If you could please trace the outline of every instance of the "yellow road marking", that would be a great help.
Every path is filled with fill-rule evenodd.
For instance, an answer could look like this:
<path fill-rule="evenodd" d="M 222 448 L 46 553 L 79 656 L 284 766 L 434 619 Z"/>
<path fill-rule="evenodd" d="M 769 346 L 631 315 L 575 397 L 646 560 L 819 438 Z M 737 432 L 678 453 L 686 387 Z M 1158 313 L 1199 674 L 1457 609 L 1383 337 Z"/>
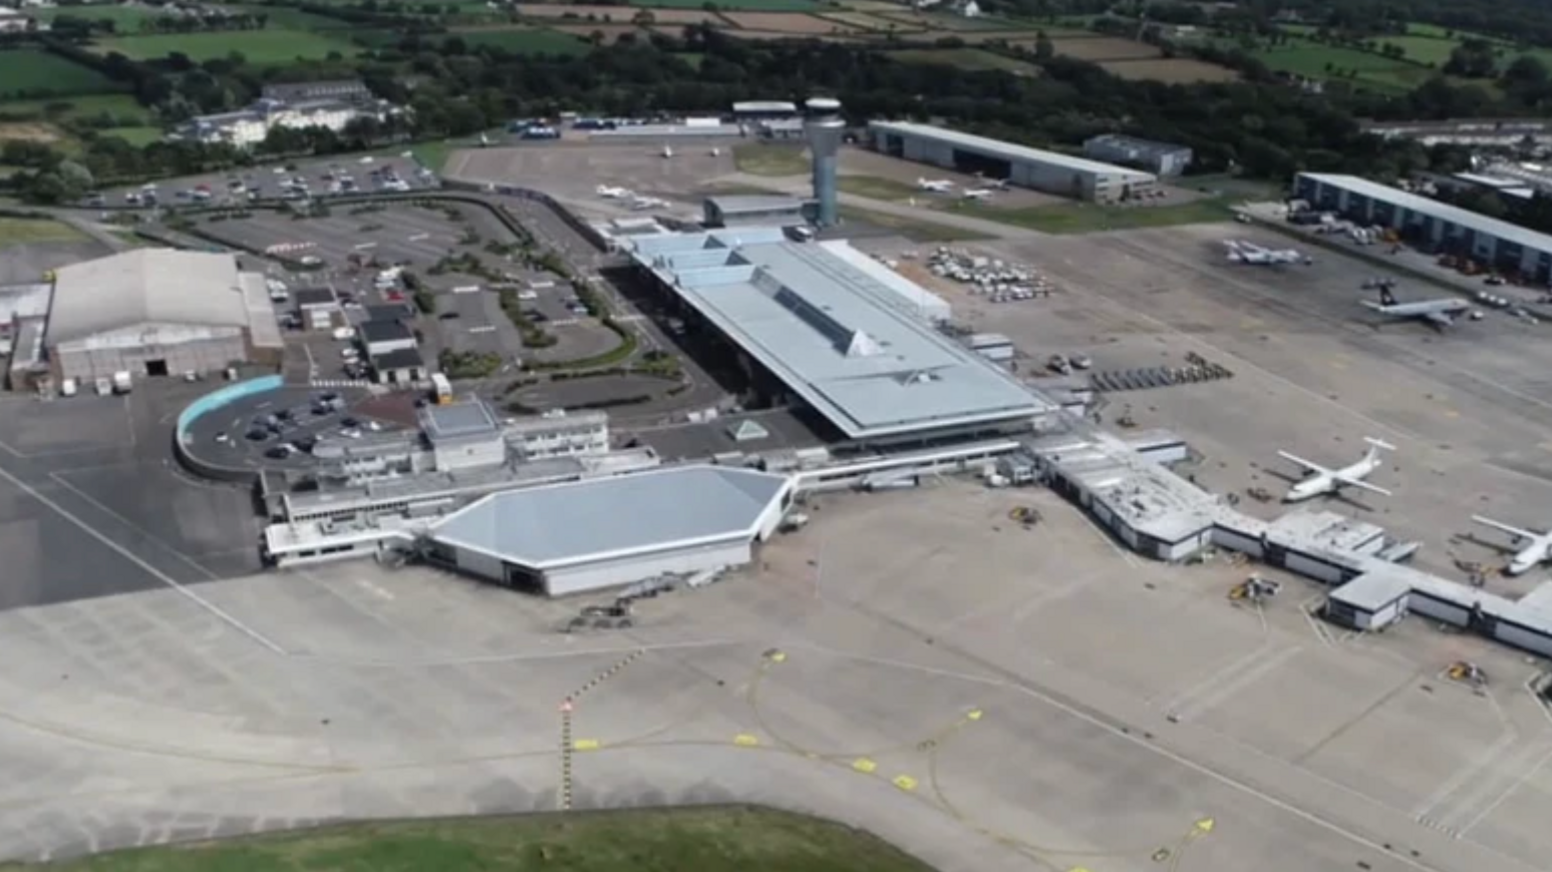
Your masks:
<path fill-rule="evenodd" d="M 734 744 L 743 747 L 754 747 L 760 744 L 758 737 L 750 734 L 739 734 L 734 737 Z"/>
<path fill-rule="evenodd" d="M 907 775 L 899 775 L 893 779 L 892 783 L 898 788 L 904 791 L 914 791 L 918 784 L 917 780 Z"/>
<path fill-rule="evenodd" d="M 579 739 L 574 741 L 573 746 L 573 750 L 578 751 L 587 751 L 596 750 L 601 747 L 600 741 L 595 739 Z"/>
<path fill-rule="evenodd" d="M 968 720 L 977 721 L 983 717 L 983 711 L 977 708 L 969 711 L 966 716 Z"/>
<path fill-rule="evenodd" d="M 859 758 L 852 762 L 852 769 L 866 774 L 870 774 L 876 771 L 877 765 L 873 760 L 866 758 Z"/>
<path fill-rule="evenodd" d="M 770 660 L 775 663 L 783 663 L 787 655 L 783 652 L 779 650 L 772 650 L 769 655 Z"/>
<path fill-rule="evenodd" d="M 1199 835 L 1205 835 L 1211 832 L 1215 826 L 1215 822 L 1213 818 L 1208 817 L 1196 821 L 1194 827 L 1194 834 Z"/>

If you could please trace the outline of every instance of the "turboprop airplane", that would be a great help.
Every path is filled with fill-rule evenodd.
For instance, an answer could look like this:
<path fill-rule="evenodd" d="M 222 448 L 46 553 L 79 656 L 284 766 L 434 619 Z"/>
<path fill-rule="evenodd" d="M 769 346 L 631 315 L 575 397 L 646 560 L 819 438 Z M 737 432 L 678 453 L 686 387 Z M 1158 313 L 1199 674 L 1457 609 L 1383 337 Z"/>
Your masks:
<path fill-rule="evenodd" d="M 916 183 L 918 189 L 938 193 L 946 193 L 951 191 L 954 186 L 952 182 L 947 180 L 931 180 L 919 177 Z"/>
<path fill-rule="evenodd" d="M 1283 451 L 1278 452 L 1279 456 L 1303 467 L 1310 475 L 1293 485 L 1284 498 L 1284 502 L 1297 502 L 1321 495 L 1339 493 L 1343 487 L 1355 487 L 1388 496 L 1391 492 L 1368 483 L 1364 479 L 1382 464 L 1379 453 L 1380 449 L 1395 450 L 1394 446 L 1373 438 L 1365 438 L 1370 447 L 1360 460 L 1348 466 L 1337 469 L 1330 469 Z"/>
<path fill-rule="evenodd" d="M 1227 250 L 1227 258 L 1230 262 L 1254 265 L 1277 265 L 1298 263 L 1304 256 L 1294 249 L 1278 250 L 1268 249 L 1243 240 L 1231 240 L 1223 242 Z"/>
<path fill-rule="evenodd" d="M 1552 532 L 1539 533 L 1513 527 L 1503 523 L 1481 516 L 1473 515 L 1472 521 L 1508 533 L 1514 538 L 1510 542 L 1518 548 L 1505 570 L 1510 575 L 1518 575 L 1530 570 L 1552 558 Z"/>
<path fill-rule="evenodd" d="M 625 188 L 621 187 L 613 187 L 606 185 L 598 185 L 596 189 L 596 194 L 601 197 L 609 199 L 619 199 L 631 196 L 632 192 Z"/>
<path fill-rule="evenodd" d="M 1382 284 L 1379 288 L 1380 302 L 1368 300 L 1361 301 L 1367 308 L 1393 318 L 1418 319 L 1426 321 L 1436 329 L 1442 330 L 1453 326 L 1457 318 L 1470 310 L 1470 303 L 1460 298 L 1443 298 L 1402 303 L 1397 300 L 1388 288 Z"/>
<path fill-rule="evenodd" d="M 983 200 L 990 199 L 995 193 L 995 189 L 985 188 L 976 188 L 972 189 L 968 189 L 963 192 L 963 198 L 971 200 Z"/>

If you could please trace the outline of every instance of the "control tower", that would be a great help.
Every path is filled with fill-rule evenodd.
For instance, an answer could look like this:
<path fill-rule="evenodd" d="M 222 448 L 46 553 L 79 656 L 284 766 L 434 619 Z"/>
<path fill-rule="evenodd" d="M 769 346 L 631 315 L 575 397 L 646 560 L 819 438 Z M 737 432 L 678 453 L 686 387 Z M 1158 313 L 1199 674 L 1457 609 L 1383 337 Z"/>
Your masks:
<path fill-rule="evenodd" d="M 805 102 L 805 130 L 813 161 L 813 193 L 818 205 L 817 223 L 820 228 L 833 227 L 837 222 L 837 154 L 846 124 L 840 114 L 842 104 L 834 98 L 814 97 Z"/>

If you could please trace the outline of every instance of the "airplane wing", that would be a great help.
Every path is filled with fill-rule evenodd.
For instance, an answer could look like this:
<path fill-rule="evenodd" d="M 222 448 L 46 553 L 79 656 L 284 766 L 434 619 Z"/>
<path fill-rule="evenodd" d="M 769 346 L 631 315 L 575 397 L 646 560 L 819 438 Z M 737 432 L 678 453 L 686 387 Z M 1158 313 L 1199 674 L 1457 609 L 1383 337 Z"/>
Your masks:
<path fill-rule="evenodd" d="M 1425 313 L 1421 316 L 1433 326 L 1442 329 L 1453 326 L 1456 317 L 1450 312 L 1441 310 Z"/>
<path fill-rule="evenodd" d="M 1356 478 L 1337 476 L 1333 476 L 1333 479 L 1342 486 L 1347 487 L 1355 487 L 1382 495 L 1390 496 L 1392 492 Z"/>
<path fill-rule="evenodd" d="M 1334 475 L 1333 471 L 1329 469 L 1281 450 L 1277 452 L 1279 456 L 1303 467 L 1310 472 L 1326 475 Z"/>
<path fill-rule="evenodd" d="M 1473 515 L 1472 520 L 1478 523 L 1509 534 L 1518 538 L 1528 540 L 1538 538 L 1538 534 L 1511 526 L 1482 516 Z"/>

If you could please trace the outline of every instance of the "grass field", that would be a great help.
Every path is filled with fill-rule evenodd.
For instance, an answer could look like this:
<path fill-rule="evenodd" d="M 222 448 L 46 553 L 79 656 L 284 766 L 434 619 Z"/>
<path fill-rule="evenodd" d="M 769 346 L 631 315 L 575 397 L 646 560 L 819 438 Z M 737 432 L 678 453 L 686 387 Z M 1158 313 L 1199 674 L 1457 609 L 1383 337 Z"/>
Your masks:
<path fill-rule="evenodd" d="M 1073 234 L 1103 231 L 1172 226 L 1184 224 L 1221 222 L 1232 218 L 1225 199 L 1209 198 L 1175 205 L 1145 205 L 1122 207 L 1080 203 L 1040 206 L 1021 209 L 1005 209 L 974 203 L 956 203 L 952 208 L 957 211 L 980 218 L 1053 234 Z"/>
<path fill-rule="evenodd" d="M 6 101 L 0 102 L 0 115 L 34 115 L 63 121 L 77 118 L 109 113 L 120 123 L 126 125 L 139 125 L 149 120 L 149 111 L 128 94 L 95 94 L 43 99 Z"/>
<path fill-rule="evenodd" d="M 54 242 L 70 242 L 79 241 L 85 238 L 81 233 L 68 225 L 56 221 L 0 216 L 0 249 L 15 245 Z"/>
<path fill-rule="evenodd" d="M 1296 38 L 1286 46 L 1258 50 L 1255 56 L 1272 70 L 1318 79 L 1347 79 L 1384 90 L 1398 91 L 1412 88 L 1434 75 L 1435 71 L 1415 64 L 1356 49 L 1326 45 Z"/>
<path fill-rule="evenodd" d="M 893 231 L 917 243 L 968 241 L 987 238 L 982 234 L 948 225 L 914 219 L 842 205 L 839 209 L 842 220 L 868 224 Z"/>
<path fill-rule="evenodd" d="M 860 175 L 840 175 L 837 182 L 838 188 L 843 192 L 873 199 L 891 201 L 900 201 L 925 194 L 912 185 L 895 180 L 881 177 Z"/>
<path fill-rule="evenodd" d="M 1239 74 L 1234 70 L 1194 59 L 1182 58 L 1148 58 L 1129 60 L 1107 61 L 1100 64 L 1103 69 L 1121 78 L 1137 81 L 1154 81 L 1166 84 L 1184 84 L 1198 82 L 1225 82 L 1239 79 Z"/>
<path fill-rule="evenodd" d="M 251 63 L 260 65 L 288 63 L 298 58 L 323 60 L 332 50 L 348 57 L 356 53 L 356 48 L 343 36 L 333 36 L 299 30 L 267 29 L 266 30 L 132 36 L 99 41 L 93 50 L 103 54 L 116 51 L 132 59 L 141 60 L 166 57 L 173 52 L 179 52 L 196 62 L 228 56 L 232 52 L 239 52 Z"/>
<path fill-rule="evenodd" d="M 799 146 L 772 145 L 756 143 L 747 143 L 733 147 L 733 151 L 736 167 L 740 172 L 761 176 L 793 176 L 807 174 L 810 169 L 809 161 L 803 149 Z"/>
<path fill-rule="evenodd" d="M 138 31 L 142 22 L 166 14 L 156 7 L 146 6 L 102 5 L 90 6 L 54 6 L 35 9 L 35 15 L 39 20 L 52 22 L 61 15 L 95 21 L 107 20 L 113 22 L 116 32 L 128 34 L 132 34 Z"/>
<path fill-rule="evenodd" d="M 788 813 L 746 808 L 699 808 L 676 810 L 646 810 L 338 826 L 307 832 L 119 852 L 49 865 L 50 872 L 414 872 L 746 872 L 931 872 L 931 868 L 874 837 L 833 824 Z"/>
<path fill-rule="evenodd" d="M 126 126 L 103 129 L 98 131 L 100 136 L 121 138 L 132 146 L 140 147 L 162 139 L 164 134 L 162 128 L 153 126 Z"/>
<path fill-rule="evenodd" d="M 469 47 L 486 46 L 498 48 L 517 54 L 574 55 L 584 53 L 590 49 L 586 42 L 573 35 L 543 28 L 513 28 L 509 29 L 486 29 L 449 32 L 446 37 L 460 37 Z"/>
<path fill-rule="evenodd" d="M 0 49 L 0 98 L 11 96 L 68 95 L 99 93 L 122 89 L 96 71 L 44 51 L 31 49 Z"/>
<path fill-rule="evenodd" d="M 316 31 L 339 30 L 350 29 L 356 26 L 344 20 L 283 6 L 265 5 L 235 5 L 224 7 L 233 11 L 267 15 L 267 26 L 272 28 Z"/>
<path fill-rule="evenodd" d="M 1041 72 L 1039 67 L 1031 63 L 1003 56 L 987 50 L 970 48 L 952 49 L 908 49 L 889 52 L 888 57 L 903 63 L 923 63 L 947 65 L 966 71 L 1000 70 L 1022 75 L 1036 76 Z"/>
<path fill-rule="evenodd" d="M 1426 64 L 1435 64 L 1442 67 L 1449 59 L 1452 51 L 1458 45 L 1457 41 L 1449 39 L 1410 35 L 1382 37 L 1377 40 L 1382 45 L 1395 45 L 1402 49 L 1407 59 Z"/>

